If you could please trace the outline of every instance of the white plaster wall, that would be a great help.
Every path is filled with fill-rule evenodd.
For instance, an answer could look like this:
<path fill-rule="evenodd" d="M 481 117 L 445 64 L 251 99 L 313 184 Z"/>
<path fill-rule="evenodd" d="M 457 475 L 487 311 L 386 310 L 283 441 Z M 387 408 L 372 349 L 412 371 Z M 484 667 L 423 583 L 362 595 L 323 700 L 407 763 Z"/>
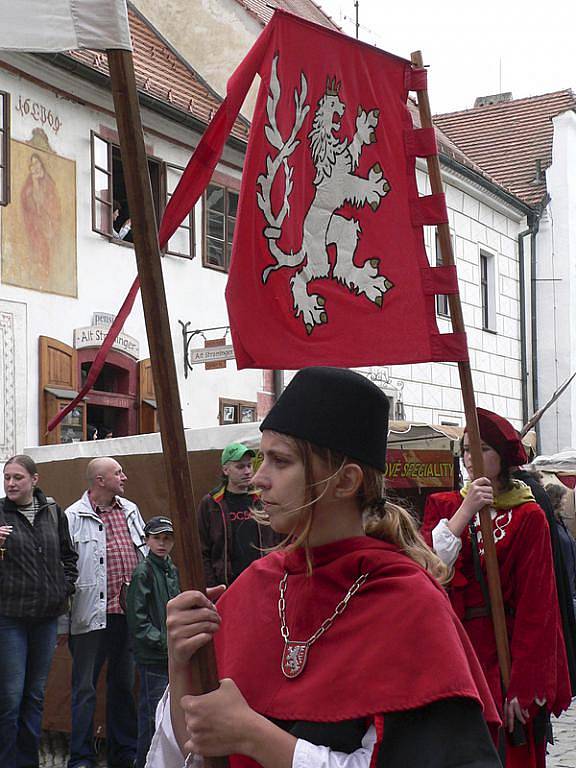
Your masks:
<path fill-rule="evenodd" d="M 22 303 L 0 300 L 0 463 L 20 451 L 26 437 L 26 399 L 28 370 L 27 369 L 27 359 L 26 305 Z"/>
<path fill-rule="evenodd" d="M 24 117 L 13 108 L 20 94 L 53 109 L 63 123 L 57 135 L 45 126 L 53 151 L 76 162 L 77 253 L 78 297 L 72 298 L 34 291 L 0 283 L 0 299 L 24 305 L 27 315 L 26 346 L 28 379 L 26 393 L 26 428 L 17 449 L 38 443 L 38 388 L 39 384 L 38 339 L 40 335 L 56 338 L 72 346 L 74 328 L 90 325 L 93 312 L 117 313 L 136 275 L 135 255 L 132 248 L 115 244 L 91 230 L 90 130 L 97 130 L 103 125 L 115 130 L 114 117 L 99 109 L 100 105 L 111 110 L 111 100 L 95 86 L 81 86 L 84 100 L 96 106 L 84 106 L 56 95 L 48 89 L 0 69 L 0 89 L 12 93 L 12 139 L 29 141 L 33 127 L 39 127 L 30 116 Z M 164 257 L 163 266 L 170 320 L 185 426 L 190 427 L 218 424 L 218 401 L 220 396 L 255 401 L 262 379 L 260 371 L 236 372 L 235 364 L 229 362 L 227 369 L 207 372 L 198 365 L 186 380 L 183 371 L 183 348 L 180 321 L 190 321 L 193 329 L 228 324 L 224 295 L 226 275 L 203 267 L 201 257 L 201 203 L 196 206 L 196 258 L 192 261 L 171 256 Z M 145 137 L 153 155 L 168 162 L 184 166 L 198 137 L 153 114 L 144 112 L 143 121 L 148 130 Z M 67 92 L 77 93 L 79 84 L 68 75 L 41 64 L 41 73 L 32 57 L 18 56 L 10 60 L 19 67 L 46 79 Z M 140 341 L 140 359 L 149 357 L 141 302 L 138 298 L 123 330 Z M 233 172 L 229 164 L 219 170 L 240 176 L 241 155 L 228 149 L 224 158 L 239 167 Z M 160 138 L 157 132 L 169 130 L 178 142 Z"/>
<path fill-rule="evenodd" d="M 554 131 L 552 165 L 547 169 L 546 180 L 550 201 L 541 219 L 536 248 L 537 270 L 538 374 L 539 407 L 543 405 L 553 393 L 576 369 L 576 115 L 570 111 L 553 118 Z M 574 383 L 549 410 L 540 421 L 540 451 L 548 455 L 576 446 L 576 387 Z"/>

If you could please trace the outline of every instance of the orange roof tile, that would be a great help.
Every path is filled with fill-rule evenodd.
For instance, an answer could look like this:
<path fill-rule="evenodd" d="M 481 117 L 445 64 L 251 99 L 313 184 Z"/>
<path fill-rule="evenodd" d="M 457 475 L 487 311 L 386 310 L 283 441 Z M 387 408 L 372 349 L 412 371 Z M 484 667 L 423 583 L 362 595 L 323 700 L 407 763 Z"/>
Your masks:
<path fill-rule="evenodd" d="M 484 106 L 458 112 L 436 115 L 433 121 L 463 152 L 502 185 L 526 203 L 536 205 L 546 193 L 545 177 L 544 172 L 552 160 L 553 127 L 552 118 L 567 110 L 576 109 L 576 96 L 570 88 L 556 92 Z M 540 161 L 541 175 L 537 179 L 537 161 Z"/>
<path fill-rule="evenodd" d="M 207 125 L 223 100 L 201 77 L 169 44 L 144 16 L 130 7 L 129 12 L 129 19 L 133 48 L 133 56 L 136 79 L 138 90 L 159 101 L 172 106 L 190 115 Z M 106 53 L 101 52 L 79 50 L 67 52 L 67 56 L 105 75 L 109 75 Z M 249 124 L 244 118 L 238 118 L 231 133 L 237 138 L 247 141 L 249 129 Z"/>
<path fill-rule="evenodd" d="M 275 7 L 304 18 L 310 21 L 339 31 L 341 29 L 328 14 L 313 0 L 236 0 L 264 25 L 271 19 Z"/>

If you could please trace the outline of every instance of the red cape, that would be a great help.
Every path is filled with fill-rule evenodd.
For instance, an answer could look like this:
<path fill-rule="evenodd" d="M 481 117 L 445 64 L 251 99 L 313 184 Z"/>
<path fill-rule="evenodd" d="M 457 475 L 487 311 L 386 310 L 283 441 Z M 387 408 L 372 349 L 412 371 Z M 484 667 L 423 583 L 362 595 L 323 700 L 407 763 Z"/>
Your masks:
<path fill-rule="evenodd" d="M 480 702 L 488 723 L 500 723 L 497 711 L 470 642 L 441 587 L 424 570 L 388 542 L 361 536 L 313 549 L 314 574 L 307 576 L 304 551 L 274 552 L 252 564 L 220 599 L 218 607 L 224 621 L 215 639 L 220 678 L 232 677 L 253 709 L 270 718 L 321 722 L 337 722 L 416 708 L 449 697 L 468 697 Z M 278 611 L 279 583 L 286 569 L 289 574 L 286 595 L 286 614 L 291 640 L 307 640 L 332 612 L 361 573 L 369 573 L 369 578 L 331 627 L 310 649 L 306 668 L 298 678 L 286 679 L 280 670 L 283 648 Z"/>

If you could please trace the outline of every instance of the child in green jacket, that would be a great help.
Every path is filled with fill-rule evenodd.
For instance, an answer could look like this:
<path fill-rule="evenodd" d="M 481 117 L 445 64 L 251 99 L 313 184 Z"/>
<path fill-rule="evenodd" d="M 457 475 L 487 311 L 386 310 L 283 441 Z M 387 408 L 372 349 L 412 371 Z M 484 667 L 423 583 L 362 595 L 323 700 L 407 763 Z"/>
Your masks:
<path fill-rule="evenodd" d="M 127 595 L 126 615 L 133 641 L 134 653 L 140 680 L 138 723 L 138 741 L 135 768 L 144 768 L 155 727 L 155 713 L 157 705 L 168 683 L 168 666 L 166 624 L 166 603 L 180 592 L 178 572 L 169 555 L 174 545 L 173 522 L 165 516 L 156 516 L 147 521 L 144 531 L 146 544 L 149 548 L 148 556 L 138 564 L 133 573 Z"/>

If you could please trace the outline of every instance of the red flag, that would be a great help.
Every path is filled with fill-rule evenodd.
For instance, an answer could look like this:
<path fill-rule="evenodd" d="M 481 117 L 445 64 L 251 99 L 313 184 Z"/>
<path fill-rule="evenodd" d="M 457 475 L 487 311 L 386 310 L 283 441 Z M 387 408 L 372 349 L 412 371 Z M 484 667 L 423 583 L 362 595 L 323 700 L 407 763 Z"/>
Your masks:
<path fill-rule="evenodd" d="M 448 220 L 443 195 L 419 198 L 415 178 L 415 156 L 436 152 L 433 132 L 414 129 L 407 105 L 408 89 L 416 87 L 412 63 L 287 14 L 277 14 L 259 72 L 262 80 L 245 163 L 227 295 L 232 334 L 239 367 L 298 368 L 312 364 L 351 366 L 468 359 L 464 336 L 438 334 L 435 316 L 435 294 L 457 291 L 455 268 L 430 268 L 425 252 L 422 226 Z"/>
<path fill-rule="evenodd" d="M 456 267 L 429 267 L 424 247 L 423 226 L 448 221 L 443 194 L 419 197 L 415 177 L 415 157 L 437 153 L 432 129 L 414 129 L 407 105 L 408 91 L 426 88 L 425 70 L 416 70 L 410 62 L 279 10 L 228 83 L 227 97 L 199 145 L 165 213 L 161 235 L 177 226 L 205 188 L 255 73 L 262 77 L 244 169 L 230 273 L 226 294 L 238 367 L 291 369 L 313 364 L 348 366 L 468 359 L 464 334 L 439 334 L 435 317 L 435 294 L 457 293 Z"/>

